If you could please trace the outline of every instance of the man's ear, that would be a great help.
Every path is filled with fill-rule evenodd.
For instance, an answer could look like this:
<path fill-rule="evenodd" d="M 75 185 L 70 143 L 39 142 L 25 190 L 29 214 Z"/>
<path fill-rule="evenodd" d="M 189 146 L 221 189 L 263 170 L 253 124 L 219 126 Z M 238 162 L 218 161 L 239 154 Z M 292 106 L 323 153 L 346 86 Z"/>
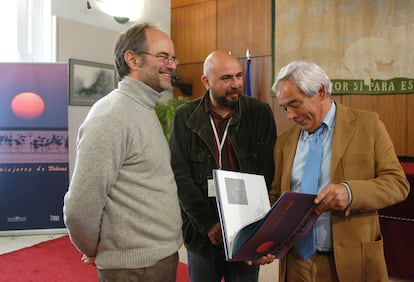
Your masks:
<path fill-rule="evenodd" d="M 324 85 L 321 85 L 320 89 L 318 93 L 319 93 L 321 99 L 325 99 L 327 96 L 326 89 Z"/>
<path fill-rule="evenodd" d="M 124 59 L 126 63 L 129 67 L 131 69 L 137 69 L 140 63 L 140 57 L 137 55 L 131 50 L 127 50 L 124 54 Z"/>
<path fill-rule="evenodd" d="M 205 87 L 207 89 L 205 90 L 209 90 L 210 89 L 208 77 L 206 75 L 202 75 L 201 77 L 201 81 Z"/>

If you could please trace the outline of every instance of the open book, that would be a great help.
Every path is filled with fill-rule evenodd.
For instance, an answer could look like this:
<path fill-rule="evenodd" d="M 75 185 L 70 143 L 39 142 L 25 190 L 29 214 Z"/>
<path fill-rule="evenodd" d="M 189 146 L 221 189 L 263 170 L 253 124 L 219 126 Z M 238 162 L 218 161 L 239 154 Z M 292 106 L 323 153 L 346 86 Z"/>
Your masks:
<path fill-rule="evenodd" d="M 306 235 L 315 223 L 318 217 L 314 210 L 315 206 L 313 202 L 315 195 L 290 192 L 284 192 L 274 205 L 270 207 L 269 199 L 265 181 L 263 175 L 259 175 L 220 170 L 213 170 L 213 175 L 216 192 L 216 199 L 221 223 L 226 259 L 230 261 L 237 261 L 254 260 L 270 253 L 279 258 L 284 257 L 288 250 L 292 247 Z"/>

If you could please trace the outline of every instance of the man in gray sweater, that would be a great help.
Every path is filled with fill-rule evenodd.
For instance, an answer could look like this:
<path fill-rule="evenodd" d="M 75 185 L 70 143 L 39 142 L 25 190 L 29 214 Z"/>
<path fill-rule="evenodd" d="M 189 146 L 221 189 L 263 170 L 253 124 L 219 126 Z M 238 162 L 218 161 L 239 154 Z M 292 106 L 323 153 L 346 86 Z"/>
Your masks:
<path fill-rule="evenodd" d="M 178 250 L 182 244 L 181 226 L 182 222 L 177 194 L 177 189 L 170 163 L 170 151 L 161 126 L 154 110 L 154 106 L 164 90 L 171 88 L 171 76 L 177 65 L 173 43 L 166 33 L 151 24 L 135 24 L 119 36 L 116 43 L 114 53 L 119 82 L 119 87 L 95 103 L 78 131 L 76 163 L 70 185 L 64 200 L 64 218 L 72 243 L 84 254 L 83 262 L 96 264 L 100 281 L 168 281 L 175 282 L 178 262 Z"/>

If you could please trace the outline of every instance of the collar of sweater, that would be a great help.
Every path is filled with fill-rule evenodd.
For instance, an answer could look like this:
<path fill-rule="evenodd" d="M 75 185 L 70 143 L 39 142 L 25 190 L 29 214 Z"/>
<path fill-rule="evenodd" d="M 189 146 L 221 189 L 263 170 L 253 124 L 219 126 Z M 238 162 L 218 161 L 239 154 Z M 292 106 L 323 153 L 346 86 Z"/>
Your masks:
<path fill-rule="evenodd" d="M 131 98 L 138 103 L 146 107 L 153 109 L 158 101 L 162 95 L 162 93 L 156 91 L 144 83 L 126 75 L 118 84 L 118 90 Z"/>

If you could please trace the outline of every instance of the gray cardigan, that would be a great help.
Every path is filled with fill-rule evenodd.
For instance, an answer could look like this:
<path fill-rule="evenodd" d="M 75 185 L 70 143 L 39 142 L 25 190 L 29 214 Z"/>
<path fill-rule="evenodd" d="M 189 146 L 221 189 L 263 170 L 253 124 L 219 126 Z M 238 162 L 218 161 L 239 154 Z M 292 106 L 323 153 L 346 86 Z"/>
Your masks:
<path fill-rule="evenodd" d="M 64 218 L 71 240 L 80 251 L 90 257 L 96 256 L 96 267 L 107 269 L 122 268 L 139 268 L 149 266 L 177 251 L 182 245 L 181 227 L 182 223 L 177 194 L 177 189 L 170 163 L 170 153 L 167 142 L 153 107 L 161 94 L 144 84 L 127 76 L 119 84 L 118 88 L 94 104 L 79 130 L 77 145 L 77 155 L 74 171 L 69 188 L 64 201 Z"/>

